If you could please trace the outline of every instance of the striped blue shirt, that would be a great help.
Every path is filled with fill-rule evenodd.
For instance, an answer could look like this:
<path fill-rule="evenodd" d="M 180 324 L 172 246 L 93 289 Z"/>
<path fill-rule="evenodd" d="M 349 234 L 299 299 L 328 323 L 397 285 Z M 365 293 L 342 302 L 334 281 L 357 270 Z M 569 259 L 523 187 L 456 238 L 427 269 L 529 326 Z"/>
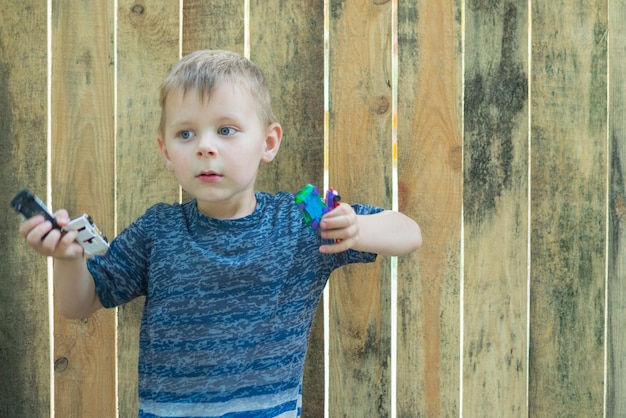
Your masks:
<path fill-rule="evenodd" d="M 302 378 L 310 328 L 323 289 L 331 272 L 338 267 L 351 263 L 374 261 L 377 255 L 350 250 L 339 254 L 321 254 L 318 249 L 321 242 L 318 234 L 306 225 L 291 193 L 282 192 L 275 195 L 256 192 L 257 208 L 251 215 L 240 219 L 228 220 L 209 218 L 199 212 L 195 201 L 183 204 L 157 204 L 114 239 L 107 254 L 88 258 L 88 268 L 95 280 L 97 292 L 104 307 L 114 307 L 140 296 L 146 296 L 140 335 L 139 378 L 139 417 L 300 417 Z M 365 205 L 353 205 L 357 214 L 373 214 L 383 209 Z"/>

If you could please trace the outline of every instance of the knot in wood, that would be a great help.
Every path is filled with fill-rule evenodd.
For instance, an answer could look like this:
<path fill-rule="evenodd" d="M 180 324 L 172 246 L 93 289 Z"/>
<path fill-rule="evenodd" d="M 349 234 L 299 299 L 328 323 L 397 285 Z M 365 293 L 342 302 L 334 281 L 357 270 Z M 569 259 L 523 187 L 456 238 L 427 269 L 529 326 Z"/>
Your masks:
<path fill-rule="evenodd" d="M 374 98 L 371 108 L 371 110 L 373 113 L 381 115 L 386 113 L 389 109 L 391 104 L 389 98 L 385 96 L 379 96 Z"/>
<path fill-rule="evenodd" d="M 131 11 L 134 14 L 139 15 L 143 15 L 145 12 L 145 8 L 143 5 L 139 4 L 136 4 L 132 6 Z"/>
<path fill-rule="evenodd" d="M 59 373 L 63 372 L 67 370 L 69 364 L 69 360 L 65 357 L 61 357 L 57 359 L 56 359 L 54 363 L 54 371 L 58 373 Z"/>

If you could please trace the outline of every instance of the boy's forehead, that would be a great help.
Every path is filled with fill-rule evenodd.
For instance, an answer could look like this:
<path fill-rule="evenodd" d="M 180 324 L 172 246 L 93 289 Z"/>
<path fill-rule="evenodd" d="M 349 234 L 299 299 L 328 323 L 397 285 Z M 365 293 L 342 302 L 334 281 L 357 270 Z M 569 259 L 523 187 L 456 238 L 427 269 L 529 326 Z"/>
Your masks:
<path fill-rule="evenodd" d="M 204 102 L 208 102 L 218 90 L 223 93 L 231 93 L 237 96 L 248 96 L 253 98 L 253 94 L 246 84 L 242 82 L 225 81 L 221 81 L 209 87 L 201 87 L 193 85 L 187 86 L 178 86 L 169 91 L 166 96 L 166 100 L 175 97 L 180 100 L 184 100 L 190 96 L 197 98 Z"/>
<path fill-rule="evenodd" d="M 173 123 L 177 123 L 180 118 L 186 119 L 189 115 L 188 112 L 192 109 L 196 109 L 202 113 L 204 108 L 210 107 L 213 115 L 223 114 L 240 115 L 248 114 L 247 119 L 250 116 L 248 112 L 254 112 L 260 121 L 264 120 L 262 112 L 257 101 L 251 91 L 240 85 L 229 83 L 221 83 L 213 87 L 211 92 L 205 91 L 196 87 L 192 87 L 186 90 L 181 86 L 173 89 L 167 94 L 162 115 L 162 122 L 168 120 L 168 124 Z"/>
<path fill-rule="evenodd" d="M 245 109 L 253 110 L 263 125 L 272 122 L 265 111 L 263 98 L 258 96 L 256 89 L 246 80 L 226 78 L 215 82 L 212 86 L 187 83 L 172 84 L 167 91 L 162 91 L 163 95 L 161 99 L 162 110 L 160 126 L 163 131 L 166 123 L 171 124 L 173 119 L 178 119 L 176 115 L 187 111 L 189 105 L 202 107 L 209 106 L 213 98 L 220 96 L 216 99 L 229 108 L 236 107 L 238 114 Z M 225 110 L 227 108 L 220 106 Z"/>

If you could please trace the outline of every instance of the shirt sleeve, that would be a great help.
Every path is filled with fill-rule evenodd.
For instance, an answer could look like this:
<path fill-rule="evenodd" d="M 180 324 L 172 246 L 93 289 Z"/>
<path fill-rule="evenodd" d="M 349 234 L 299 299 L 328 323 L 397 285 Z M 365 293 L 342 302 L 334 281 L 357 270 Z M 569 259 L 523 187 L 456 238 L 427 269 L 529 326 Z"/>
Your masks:
<path fill-rule="evenodd" d="M 87 261 L 87 267 L 94 279 L 97 293 L 103 306 L 109 308 L 123 304 L 137 297 L 147 295 L 147 289 L 150 247 L 151 240 L 146 231 L 150 231 L 149 224 L 149 211 L 116 237 L 111 243 L 109 250 L 105 254 L 91 257 Z"/>
<path fill-rule="evenodd" d="M 333 269 L 335 269 L 344 265 L 356 263 L 370 263 L 375 261 L 377 257 L 377 254 L 368 252 L 363 252 L 352 249 L 335 255 L 335 262 L 336 264 Z M 352 207 L 357 215 L 370 215 L 382 212 L 384 209 L 379 207 L 362 204 L 353 204 Z"/>

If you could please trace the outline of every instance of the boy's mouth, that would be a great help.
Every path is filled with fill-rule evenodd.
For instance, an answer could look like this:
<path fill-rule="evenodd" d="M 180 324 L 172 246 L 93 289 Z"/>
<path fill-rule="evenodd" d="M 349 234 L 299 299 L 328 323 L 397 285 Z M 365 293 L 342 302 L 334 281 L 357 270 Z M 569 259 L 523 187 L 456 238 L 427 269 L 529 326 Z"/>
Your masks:
<path fill-rule="evenodd" d="M 216 180 L 222 177 L 222 175 L 216 172 L 212 171 L 204 171 L 199 173 L 196 177 L 201 180 L 206 181 Z"/>

